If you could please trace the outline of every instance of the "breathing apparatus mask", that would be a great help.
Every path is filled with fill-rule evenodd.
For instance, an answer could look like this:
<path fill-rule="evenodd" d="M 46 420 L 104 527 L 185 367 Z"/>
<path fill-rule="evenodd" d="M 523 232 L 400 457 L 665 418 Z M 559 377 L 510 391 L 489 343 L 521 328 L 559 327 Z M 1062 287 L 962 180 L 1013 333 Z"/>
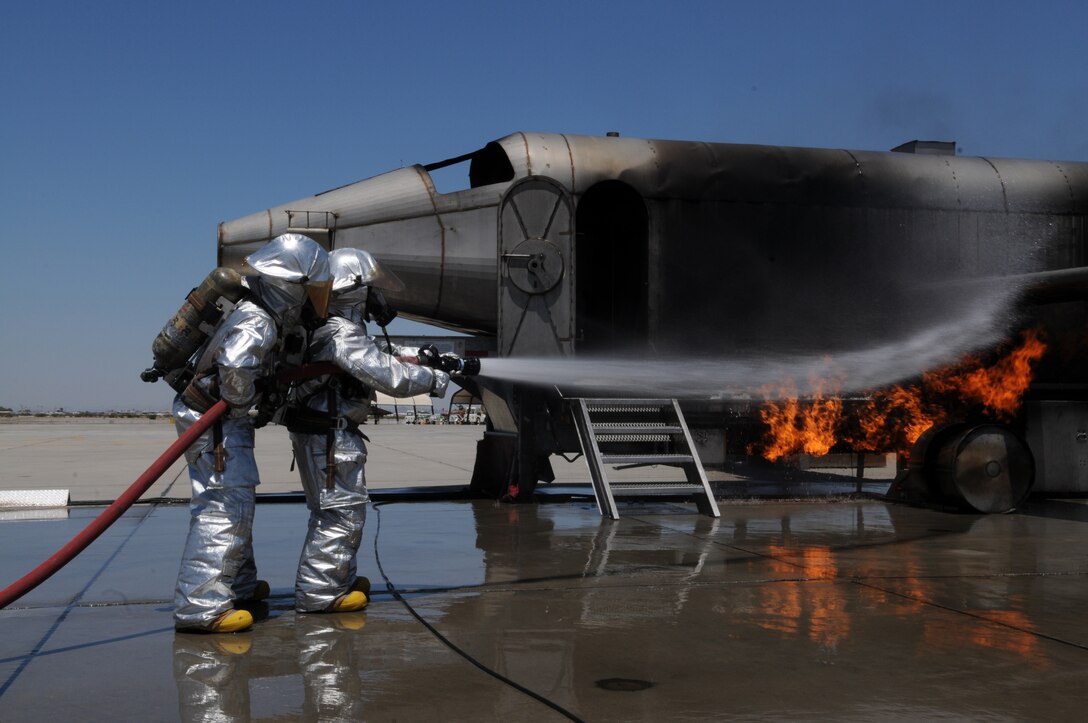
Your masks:
<path fill-rule="evenodd" d="M 380 290 L 375 288 L 370 291 L 366 303 L 364 316 L 367 321 L 372 321 L 382 327 L 386 326 L 397 316 L 397 312 L 385 299 Z"/>

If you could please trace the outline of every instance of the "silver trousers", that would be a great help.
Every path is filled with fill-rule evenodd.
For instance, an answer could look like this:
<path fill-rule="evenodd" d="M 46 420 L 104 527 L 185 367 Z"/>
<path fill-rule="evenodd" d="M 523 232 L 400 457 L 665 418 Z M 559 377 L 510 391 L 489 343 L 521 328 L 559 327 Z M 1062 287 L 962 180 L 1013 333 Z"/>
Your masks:
<path fill-rule="evenodd" d="M 300 558 L 296 580 L 295 594 L 296 610 L 303 612 L 323 611 L 341 595 L 349 591 L 356 578 L 357 567 L 356 560 L 366 516 L 367 492 L 365 478 L 366 447 L 361 437 L 348 430 L 340 430 L 335 433 L 335 468 L 332 488 L 327 486 L 327 439 L 325 435 L 291 433 L 291 438 L 309 511 L 308 530 Z"/>
<path fill-rule="evenodd" d="M 254 430 L 252 420 L 247 417 L 225 418 L 222 422 L 226 460 L 225 471 L 219 472 L 214 469 L 214 438 L 212 429 L 201 436 L 186 453 L 192 489 L 189 531 L 182 557 L 175 593 L 175 626 L 180 627 L 202 627 L 208 625 L 223 613 L 235 607 L 234 601 L 251 597 L 257 582 L 257 576 L 253 553 L 252 532 L 255 503 L 255 487 L 259 481 L 253 450 Z M 175 399 L 174 416 L 179 436 L 200 418 L 199 414 Z"/>

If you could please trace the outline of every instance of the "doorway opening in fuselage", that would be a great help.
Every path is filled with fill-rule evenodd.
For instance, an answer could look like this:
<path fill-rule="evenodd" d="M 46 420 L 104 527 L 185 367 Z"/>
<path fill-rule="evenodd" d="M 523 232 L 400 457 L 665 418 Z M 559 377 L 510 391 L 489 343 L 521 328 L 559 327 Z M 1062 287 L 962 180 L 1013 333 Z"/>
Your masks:
<path fill-rule="evenodd" d="M 598 356 L 649 350 L 649 221 L 645 202 L 633 188 L 619 181 L 605 181 L 592 187 L 582 196 L 576 211 L 575 267 L 576 271 L 576 354 Z"/>

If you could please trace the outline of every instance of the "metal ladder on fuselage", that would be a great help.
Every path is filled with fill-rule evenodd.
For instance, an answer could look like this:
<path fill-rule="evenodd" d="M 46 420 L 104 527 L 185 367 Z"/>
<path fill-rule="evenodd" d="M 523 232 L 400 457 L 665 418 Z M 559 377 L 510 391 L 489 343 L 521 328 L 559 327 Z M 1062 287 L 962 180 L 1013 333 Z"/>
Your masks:
<path fill-rule="evenodd" d="M 589 467 L 599 513 L 614 520 L 619 518 L 615 496 L 632 495 L 688 496 L 693 498 L 701 512 L 712 517 L 721 516 L 714 495 L 696 451 L 687 424 L 676 399 L 575 398 L 570 400 L 585 459 Z M 682 468 L 687 481 L 609 481 L 605 465 L 628 465 L 633 466 L 666 465 Z"/>

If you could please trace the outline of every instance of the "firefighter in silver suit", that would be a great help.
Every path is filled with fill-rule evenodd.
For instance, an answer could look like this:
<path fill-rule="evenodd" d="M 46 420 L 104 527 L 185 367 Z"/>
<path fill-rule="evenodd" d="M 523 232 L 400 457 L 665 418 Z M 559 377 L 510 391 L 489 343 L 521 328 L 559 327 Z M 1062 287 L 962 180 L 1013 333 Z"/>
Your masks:
<path fill-rule="evenodd" d="M 174 400 L 173 411 L 179 436 L 221 397 L 229 406 L 229 413 L 202 435 L 185 453 L 192 485 L 191 520 L 175 592 L 175 628 L 188 632 L 235 632 L 252 626 L 253 615 L 235 603 L 267 597 L 269 585 L 257 579 L 252 547 L 252 529 L 258 473 L 253 454 L 255 422 L 249 411 L 261 400 L 260 381 L 273 373 L 284 332 L 299 323 L 305 305 L 317 317 L 325 316 L 331 284 L 327 252 L 311 239 L 294 233 L 277 237 L 246 258 L 248 293 L 216 328 L 211 338 L 198 352 L 194 381 Z"/>
<path fill-rule="evenodd" d="M 297 386 L 284 416 L 292 441 L 310 513 L 308 530 L 297 573 L 295 593 L 296 609 L 301 612 L 348 612 L 362 609 L 368 603 L 369 581 L 356 575 L 356 559 L 365 520 L 368 497 L 364 469 L 368 451 L 358 425 L 364 422 L 369 411 L 372 389 L 398 397 L 426 394 L 444 397 L 450 378 L 444 371 L 401 361 L 392 353 L 402 351 L 380 346 L 366 333 L 365 316 L 368 296 L 378 297 L 380 289 L 400 291 L 404 284 L 365 251 L 349 248 L 334 250 L 330 255 L 333 283 L 328 322 L 314 332 L 308 347 L 308 363 L 331 362 L 345 372 L 308 380 Z"/>

